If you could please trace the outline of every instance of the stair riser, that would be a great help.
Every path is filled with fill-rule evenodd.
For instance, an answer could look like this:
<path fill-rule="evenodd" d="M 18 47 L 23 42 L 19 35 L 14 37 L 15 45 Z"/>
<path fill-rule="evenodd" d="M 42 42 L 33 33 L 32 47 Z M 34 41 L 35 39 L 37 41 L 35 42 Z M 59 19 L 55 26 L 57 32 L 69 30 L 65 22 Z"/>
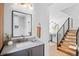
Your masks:
<path fill-rule="evenodd" d="M 76 31 L 68 31 L 68 33 L 71 33 L 76 34 Z"/>
<path fill-rule="evenodd" d="M 76 29 L 69 29 L 69 31 L 73 31 L 76 32 L 78 30 Z"/>

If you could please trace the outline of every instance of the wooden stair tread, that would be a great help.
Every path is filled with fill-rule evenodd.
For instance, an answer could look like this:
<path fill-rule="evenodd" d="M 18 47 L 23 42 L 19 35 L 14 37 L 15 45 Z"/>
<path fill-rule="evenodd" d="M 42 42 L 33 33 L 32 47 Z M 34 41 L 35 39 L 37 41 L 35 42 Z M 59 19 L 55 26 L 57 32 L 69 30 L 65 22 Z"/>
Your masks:
<path fill-rule="evenodd" d="M 76 31 L 69 31 L 66 33 L 71 33 L 76 34 Z"/>
<path fill-rule="evenodd" d="M 66 39 L 61 41 L 64 42 L 64 41 L 67 42 L 71 42 L 76 43 L 76 40 L 72 40 Z"/>
<path fill-rule="evenodd" d="M 68 30 L 77 31 L 77 28 L 71 28 Z"/>
<path fill-rule="evenodd" d="M 76 38 L 65 37 L 65 39 L 74 40 L 76 40 Z"/>
<path fill-rule="evenodd" d="M 74 33 L 67 33 L 68 36 L 76 36 L 76 34 Z"/>
<path fill-rule="evenodd" d="M 61 47 L 65 47 L 71 50 L 76 51 L 76 46 L 66 44 L 60 43 Z"/>
<path fill-rule="evenodd" d="M 64 45 L 58 46 L 61 47 L 74 51 L 76 51 L 76 46 L 68 45 L 62 44 Z"/>
<path fill-rule="evenodd" d="M 72 29 L 74 28 L 71 29 L 70 27 L 69 31 L 77 31 L 77 29 Z"/>
<path fill-rule="evenodd" d="M 69 36 L 67 35 L 64 37 L 72 39 L 76 39 L 76 36 Z"/>
<path fill-rule="evenodd" d="M 64 40 L 63 44 L 66 44 L 75 46 L 76 44 L 77 43 L 71 42 L 65 42 Z"/>
<path fill-rule="evenodd" d="M 75 36 L 77 35 L 71 34 L 67 34 L 67 36 Z"/>
<path fill-rule="evenodd" d="M 57 47 L 57 49 L 62 51 L 70 55 L 75 56 L 76 54 L 76 52 L 72 50 L 70 50 L 64 47 Z"/>
<path fill-rule="evenodd" d="M 64 41 L 68 42 L 72 42 L 76 43 L 76 40 L 65 39 Z M 62 39 L 62 41 L 63 41 L 63 40 Z"/>
<path fill-rule="evenodd" d="M 76 38 L 64 37 L 64 39 L 72 40 L 76 40 Z"/>
<path fill-rule="evenodd" d="M 69 31 L 66 33 L 72 34 L 76 34 L 76 32 Z"/>
<path fill-rule="evenodd" d="M 69 43 L 63 42 L 63 44 L 67 45 L 71 45 L 75 46 L 77 45 L 73 43 Z"/>
<path fill-rule="evenodd" d="M 69 38 L 73 37 L 71 38 L 76 38 L 76 36 L 71 36 L 73 35 L 69 36 L 71 35 L 66 35 L 66 37 L 71 37 Z"/>
<path fill-rule="evenodd" d="M 67 32 L 71 33 L 75 33 L 76 35 L 77 30 L 70 30 Z"/>
<path fill-rule="evenodd" d="M 69 29 L 78 29 L 76 27 L 72 27 Z"/>

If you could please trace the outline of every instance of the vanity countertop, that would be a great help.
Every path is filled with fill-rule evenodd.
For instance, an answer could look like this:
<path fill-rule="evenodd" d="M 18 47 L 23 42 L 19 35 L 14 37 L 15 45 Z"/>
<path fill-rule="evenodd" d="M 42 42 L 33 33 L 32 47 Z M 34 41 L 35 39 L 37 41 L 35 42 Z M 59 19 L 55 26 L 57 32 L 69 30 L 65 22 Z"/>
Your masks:
<path fill-rule="evenodd" d="M 27 41 L 29 42 L 24 42 L 16 43 L 10 46 L 6 45 L 4 47 L 1 53 L 1 55 L 12 53 L 25 49 L 31 48 L 37 46 L 44 44 L 38 39 L 37 41 L 37 38 L 35 42 Z"/>

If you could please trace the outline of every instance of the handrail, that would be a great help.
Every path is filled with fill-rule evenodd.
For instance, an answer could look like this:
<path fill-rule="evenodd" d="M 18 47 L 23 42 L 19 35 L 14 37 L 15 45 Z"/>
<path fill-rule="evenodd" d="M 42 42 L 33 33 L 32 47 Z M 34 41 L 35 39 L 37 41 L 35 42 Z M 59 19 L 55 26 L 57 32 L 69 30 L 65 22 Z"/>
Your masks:
<path fill-rule="evenodd" d="M 78 36 L 79 32 L 79 28 L 78 27 L 76 34 L 76 56 L 78 56 L 78 45 L 79 43 L 78 38 L 79 40 Z"/>
<path fill-rule="evenodd" d="M 58 31 L 58 33 L 67 21 L 68 20 L 68 18 L 60 28 Z"/>
<path fill-rule="evenodd" d="M 60 32 L 63 27 L 63 37 L 65 35 L 64 32 L 64 28 L 67 21 L 68 21 L 68 28 L 66 32 L 68 31 L 70 26 L 69 25 L 69 21 L 70 17 L 68 17 L 68 18 L 60 28 L 57 33 L 57 47 L 59 45 L 58 36 L 59 30 Z"/>

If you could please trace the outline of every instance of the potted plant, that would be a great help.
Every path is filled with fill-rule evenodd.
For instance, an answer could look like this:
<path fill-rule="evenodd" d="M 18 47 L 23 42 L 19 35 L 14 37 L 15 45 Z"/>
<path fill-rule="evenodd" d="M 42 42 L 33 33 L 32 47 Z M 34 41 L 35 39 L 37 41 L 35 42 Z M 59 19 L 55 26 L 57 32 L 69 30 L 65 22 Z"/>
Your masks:
<path fill-rule="evenodd" d="M 6 33 L 5 34 L 5 40 L 6 38 L 5 43 L 8 45 L 12 45 L 13 43 L 11 39 L 11 35 Z"/>

